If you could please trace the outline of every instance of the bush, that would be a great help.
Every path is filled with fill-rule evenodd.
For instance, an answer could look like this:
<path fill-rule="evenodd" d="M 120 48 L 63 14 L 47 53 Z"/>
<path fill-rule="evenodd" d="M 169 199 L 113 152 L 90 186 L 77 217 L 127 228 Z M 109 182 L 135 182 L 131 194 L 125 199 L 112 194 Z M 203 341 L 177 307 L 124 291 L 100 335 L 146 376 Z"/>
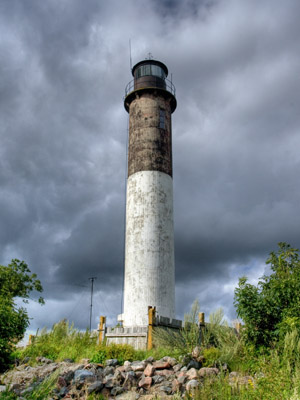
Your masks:
<path fill-rule="evenodd" d="M 257 346 L 262 346 L 273 347 L 275 342 L 283 338 L 287 332 L 289 332 L 295 328 L 300 328 L 300 319 L 299 315 L 300 301 L 300 263 L 298 250 L 285 243 L 281 242 L 278 245 L 279 248 L 277 252 L 271 252 L 266 264 L 270 265 L 272 272 L 270 276 L 263 276 L 259 281 L 257 286 L 249 284 L 246 277 L 240 278 L 238 287 L 235 291 L 235 305 L 238 316 L 242 318 L 245 323 L 244 334 L 246 339 L 249 343 L 253 343 Z"/>
<path fill-rule="evenodd" d="M 22 339 L 26 330 L 29 325 L 29 318 L 26 309 L 22 307 L 17 307 L 15 300 L 16 297 L 22 298 L 24 303 L 28 302 L 31 292 L 35 290 L 39 292 L 43 290 L 42 286 L 35 274 L 31 274 L 26 262 L 15 259 L 7 266 L 0 265 L 0 346 L 0 372 L 8 368 L 12 361 L 11 353 L 15 350 L 16 343 Z M 42 305 L 45 301 L 40 297 L 39 301 Z"/>
<path fill-rule="evenodd" d="M 118 359 L 119 364 L 123 364 L 125 360 L 131 361 L 135 359 L 136 353 L 133 347 L 127 344 L 113 344 L 115 343 L 106 346 L 102 345 L 97 347 L 95 354 L 91 357 L 91 362 L 102 363 L 107 359 Z"/>
<path fill-rule="evenodd" d="M 221 352 L 219 349 L 212 347 L 207 349 L 204 349 L 203 353 L 204 359 L 204 364 L 202 364 L 206 367 L 213 367 L 218 366 L 218 365 L 220 362 Z"/>

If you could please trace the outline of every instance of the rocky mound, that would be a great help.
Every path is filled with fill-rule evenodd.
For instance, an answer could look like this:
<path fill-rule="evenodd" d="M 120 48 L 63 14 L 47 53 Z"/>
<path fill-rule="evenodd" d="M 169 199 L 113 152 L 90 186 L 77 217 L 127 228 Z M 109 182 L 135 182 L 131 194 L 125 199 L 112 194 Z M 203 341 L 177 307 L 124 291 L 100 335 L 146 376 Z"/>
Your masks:
<path fill-rule="evenodd" d="M 166 357 L 157 361 L 150 357 L 146 360 L 130 362 L 126 361 L 121 367 L 116 359 L 106 360 L 105 365 L 88 362 L 90 360 L 84 360 L 80 363 L 73 363 L 69 360 L 57 363 L 45 358 L 37 358 L 38 365 L 33 367 L 26 364 L 18 366 L 0 377 L 2 385 L 0 390 L 8 389 L 18 395 L 20 399 L 28 393 L 32 391 L 46 379 L 55 379 L 55 387 L 51 392 L 48 399 L 86 399 L 91 393 L 100 393 L 107 398 L 128 399 L 136 399 L 140 397 L 157 397 L 161 398 L 175 394 L 184 395 L 186 391 L 193 391 L 206 379 L 214 379 L 219 373 L 218 368 L 201 368 L 199 361 L 191 360 L 185 367 L 184 362 L 178 363 L 174 358 Z M 231 381 L 244 383 L 253 382 L 253 377 L 241 377 L 233 371 L 230 375 Z"/>

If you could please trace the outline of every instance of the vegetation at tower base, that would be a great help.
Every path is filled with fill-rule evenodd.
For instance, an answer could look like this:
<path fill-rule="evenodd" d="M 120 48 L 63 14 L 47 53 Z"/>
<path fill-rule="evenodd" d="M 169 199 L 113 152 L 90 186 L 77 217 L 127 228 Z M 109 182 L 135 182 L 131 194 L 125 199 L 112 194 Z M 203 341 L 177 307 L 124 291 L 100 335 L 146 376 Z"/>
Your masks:
<path fill-rule="evenodd" d="M 0 347 L 0 371 L 5 370 L 11 361 L 11 354 L 15 348 L 16 343 L 23 338 L 25 331 L 29 324 L 29 317 L 25 308 L 21 307 L 17 307 L 15 299 L 22 298 L 24 303 L 28 302 L 32 291 L 42 292 L 43 290 L 41 283 L 37 278 L 36 274 L 32 274 L 25 262 L 15 259 L 7 266 L 0 266 Z M 37 301 L 41 304 L 45 303 L 41 296 Z"/>
<path fill-rule="evenodd" d="M 263 345 L 268 347 L 272 346 L 276 342 L 284 338 L 286 333 L 290 332 L 294 329 L 300 330 L 300 263 L 298 249 L 293 248 L 287 243 L 279 242 L 277 252 L 271 252 L 265 264 L 270 265 L 272 273 L 269 276 L 265 275 L 260 279 L 257 286 L 249 284 L 246 277 L 240 278 L 238 286 L 235 291 L 235 298 L 234 303 L 239 317 L 245 322 L 244 333 L 246 341 L 257 346 Z"/>
<path fill-rule="evenodd" d="M 283 308 L 277 307 L 283 317 L 274 331 L 267 324 L 262 336 L 268 338 L 265 345 L 248 335 L 247 321 L 240 335 L 224 321 L 223 313 L 220 309 L 210 315 L 209 320 L 200 334 L 196 323 L 200 304 L 195 302 L 190 313 L 185 316 L 186 328 L 178 335 L 162 335 L 163 339 L 157 334 L 156 348 L 149 351 L 136 351 L 128 345 L 96 345 L 96 335 L 91 337 L 89 332 L 81 332 L 77 330 L 65 320 L 55 324 L 50 331 L 42 330 L 35 338 L 31 345 L 15 354 L 19 359 L 17 368 L 0 376 L 0 400 L 24 398 L 28 400 L 69 398 L 93 400 L 111 397 L 133 399 L 147 395 L 147 399 L 166 397 L 177 399 L 257 399 L 276 400 L 283 399 L 296 400 L 300 398 L 300 332 L 295 307 L 300 303 L 292 302 L 292 293 L 285 303 Z M 278 298 L 284 301 L 284 290 L 298 290 L 299 276 L 294 275 L 299 268 L 298 251 L 281 242 L 277 252 L 272 252 L 268 260 L 272 271 L 271 275 L 260 278 L 264 285 L 255 288 L 269 295 L 279 286 Z M 1 384 L 5 390 L 1 393 Z M 297 299 L 299 294 L 293 293 Z"/>

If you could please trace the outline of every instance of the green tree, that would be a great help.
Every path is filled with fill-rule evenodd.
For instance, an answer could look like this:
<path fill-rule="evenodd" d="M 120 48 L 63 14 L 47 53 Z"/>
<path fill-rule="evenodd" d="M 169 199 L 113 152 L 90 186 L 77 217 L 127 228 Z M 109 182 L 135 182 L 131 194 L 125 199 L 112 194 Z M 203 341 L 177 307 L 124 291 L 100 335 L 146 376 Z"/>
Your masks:
<path fill-rule="evenodd" d="M 26 329 L 29 325 L 29 317 L 24 307 L 17 307 L 16 298 L 22 298 L 24 303 L 28 303 L 32 291 L 42 292 L 43 290 L 41 283 L 37 278 L 36 274 L 32 274 L 25 262 L 15 259 L 7 266 L 0 266 L 0 353 L 0 371 L 6 369 L 10 362 L 10 356 L 15 348 L 16 343 L 23 338 Z M 44 300 L 41 296 L 38 300 L 39 304 L 44 304 Z"/>
<path fill-rule="evenodd" d="M 257 286 L 249 284 L 246 277 L 240 278 L 238 287 L 235 290 L 234 302 L 238 316 L 244 321 L 245 325 L 244 332 L 247 340 L 257 345 L 271 346 L 273 342 L 277 341 L 289 331 L 295 328 L 300 328 L 300 269 L 299 250 L 292 247 L 288 244 L 280 241 L 277 252 L 271 252 L 269 257 L 266 262 L 270 267 L 272 272 L 269 276 L 265 275 L 258 282 Z"/>

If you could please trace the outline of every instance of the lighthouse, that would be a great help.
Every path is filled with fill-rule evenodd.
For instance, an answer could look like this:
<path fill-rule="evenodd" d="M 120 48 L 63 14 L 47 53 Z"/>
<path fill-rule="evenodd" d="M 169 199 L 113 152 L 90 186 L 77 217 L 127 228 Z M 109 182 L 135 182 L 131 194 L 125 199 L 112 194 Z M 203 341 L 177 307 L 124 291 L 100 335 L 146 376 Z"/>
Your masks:
<path fill-rule="evenodd" d="M 124 327 L 144 326 L 148 325 L 148 306 L 155 307 L 158 314 L 171 319 L 175 317 L 175 276 L 174 253 L 173 202 L 172 136 L 171 121 L 171 116 L 177 105 L 174 85 L 167 79 L 168 73 L 167 66 L 161 62 L 150 58 L 139 62 L 132 69 L 133 80 L 127 85 L 125 92 L 124 106 L 129 115 L 128 168 L 126 206 L 125 264 L 124 283 L 124 308 L 122 318 Z"/>

